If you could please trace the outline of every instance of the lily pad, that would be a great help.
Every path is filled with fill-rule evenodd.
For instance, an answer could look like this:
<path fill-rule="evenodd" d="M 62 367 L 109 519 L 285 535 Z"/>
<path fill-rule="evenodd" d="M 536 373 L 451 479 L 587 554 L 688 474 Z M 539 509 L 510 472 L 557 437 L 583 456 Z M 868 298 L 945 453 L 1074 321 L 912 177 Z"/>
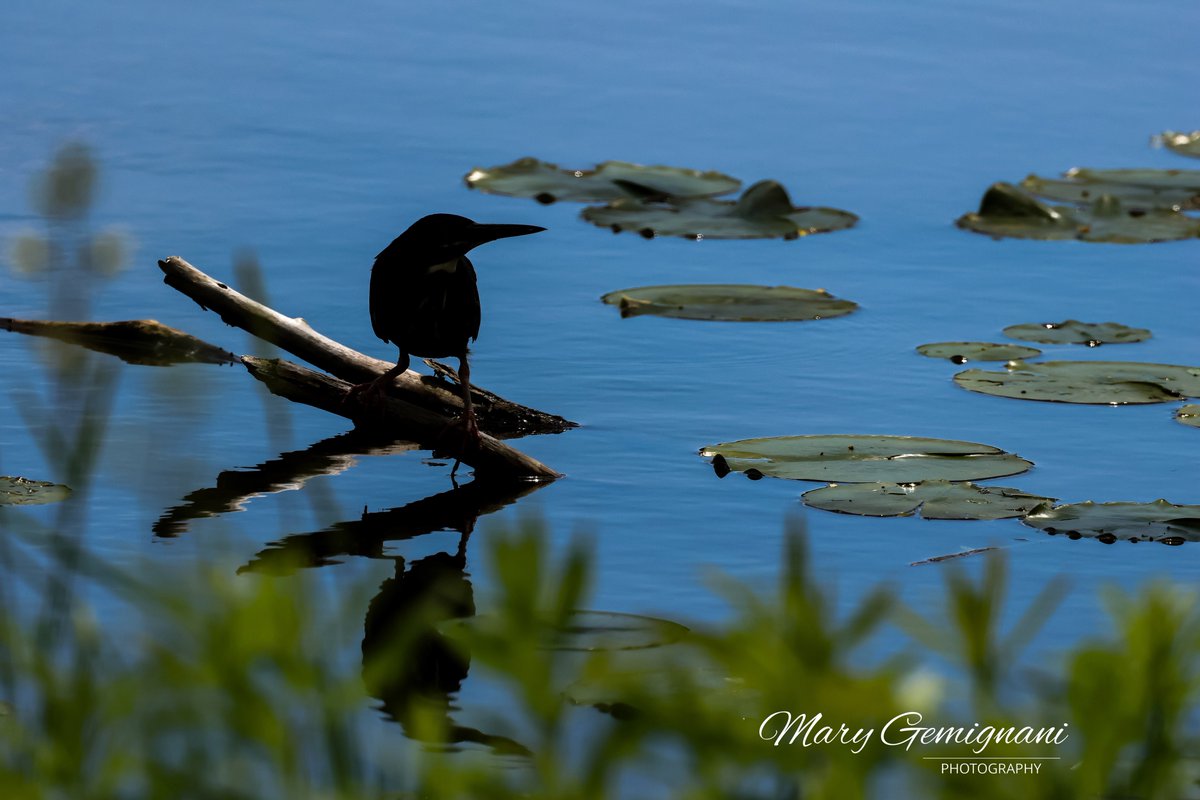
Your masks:
<path fill-rule="evenodd" d="M 1200 158 L 1200 130 L 1186 133 L 1171 131 L 1166 131 L 1154 139 L 1155 144 L 1160 144 L 1177 153 L 1182 155 Z"/>
<path fill-rule="evenodd" d="M 1188 404 L 1179 408 L 1175 413 L 1175 420 L 1185 425 L 1200 428 L 1200 405 L 1196 404 Z"/>
<path fill-rule="evenodd" d="M 962 441 L 893 435 L 842 435 L 789 436 L 749 439 L 706 446 L 700 450 L 700 456 L 713 458 L 714 468 L 721 476 L 722 470 L 744 472 L 751 478 L 766 476 L 789 479 L 847 483 L 882 481 L 908 483 L 931 479 L 956 481 L 979 480 L 1019 474 L 1029 469 L 1033 463 L 989 445 Z"/>
<path fill-rule="evenodd" d="M 1083 177 L 1046 178 L 1035 175 L 1028 176 L 1021 183 L 1021 187 L 1041 197 L 1060 202 L 1083 204 L 1096 202 L 1103 196 L 1114 197 L 1129 209 L 1200 209 L 1200 186 L 1178 186 L 1155 184 L 1153 176 L 1145 175 L 1148 184 L 1121 181 L 1119 174 L 1116 181 L 1087 176 L 1096 171 L 1086 171 Z M 1135 174 L 1127 177 L 1135 177 L 1149 171 L 1130 171 L 1119 172 Z"/>
<path fill-rule="evenodd" d="M 691 631 L 685 626 L 668 620 L 641 615 L 591 610 L 578 610 L 572 613 L 570 624 L 554 632 L 542 646 L 548 650 L 575 651 L 603 651 L 638 650 L 666 645 L 681 640 Z M 486 635 L 496 624 L 496 618 L 486 613 L 475 616 L 450 620 L 438 627 L 445 634 L 452 637 L 468 630 Z"/>
<path fill-rule="evenodd" d="M 1111 183 L 1132 186 L 1140 186 L 1158 189 L 1179 189 L 1200 192 L 1200 170 L 1166 169 L 1146 169 L 1142 168 L 1124 169 L 1108 169 L 1072 168 L 1063 174 L 1066 179 L 1099 183 Z"/>
<path fill-rule="evenodd" d="M 1111 543 L 1118 540 L 1141 541 L 1156 541 L 1168 544 L 1181 544 L 1188 541 L 1200 541 L 1200 506 L 1171 504 L 1163 498 L 1149 503 L 1122 502 L 1096 503 L 1090 501 L 1042 509 L 1023 518 L 1021 522 L 1051 534 L 1066 534 L 1072 538 L 1088 537 Z"/>
<path fill-rule="evenodd" d="M 1029 347 L 1000 343 L 976 342 L 942 342 L 919 345 L 916 349 L 918 353 L 927 357 L 948 359 L 958 364 L 974 361 L 1005 361 L 1035 357 L 1041 354 L 1040 350 Z"/>
<path fill-rule="evenodd" d="M 1029 494 L 1017 489 L 1004 487 L 978 486 L 969 482 L 953 482 L 942 480 L 927 480 L 914 483 L 877 483 L 835 484 L 806 492 L 802 497 L 805 504 L 820 509 L 841 513 L 885 517 L 908 516 L 919 510 L 924 519 L 991 520 L 1023 516 L 1044 504 L 1051 504 L 1057 499 Z"/>
<path fill-rule="evenodd" d="M 1004 372 L 974 369 L 961 372 L 954 376 L 954 381 L 965 389 L 986 394 L 1017 399 L 1087 404 L 1145 404 L 1177 401 L 1186 397 L 1200 397 L 1200 367 L 1117 361 L 1073 361 L 1029 362 L 1015 361 L 1007 364 Z"/>
<path fill-rule="evenodd" d="M 467 186 L 488 193 L 519 197 L 531 197 L 546 205 L 559 200 L 592 202 L 605 202 L 622 198 L 649 196 L 674 197 L 707 197 L 735 191 L 742 185 L 738 179 L 715 171 L 704 171 L 664 166 L 646 166 L 620 161 L 607 161 L 590 170 L 561 169 L 557 165 L 527 157 L 516 160 L 510 164 L 487 168 L 475 168 L 464 177 Z"/>
<path fill-rule="evenodd" d="M 1002 332 L 1007 336 L 1017 339 L 1042 343 L 1063 344 L 1084 344 L 1090 347 L 1114 343 L 1133 343 L 1150 339 L 1151 330 L 1131 327 L 1116 322 L 1090 323 L 1069 319 L 1059 323 L 1025 323 L 1006 327 Z"/>
<path fill-rule="evenodd" d="M 32 480 L 17 476 L 0 476 L 0 505 L 32 505 L 45 504 L 62 501 L 70 495 L 72 491 L 68 486 L 42 481 Z"/>
<path fill-rule="evenodd" d="M 987 189 L 978 212 L 966 213 L 955 222 L 958 227 L 998 238 L 1008 237 L 1047 240 L 1079 239 L 1084 241 L 1128 244 L 1178 240 L 1200 236 L 1200 221 L 1173 209 L 1125 207 L 1118 198 L 1111 195 L 1102 195 L 1089 205 L 1077 207 L 1051 206 L 1038 200 L 1025 190 L 1007 183 L 998 183 Z"/>
<path fill-rule="evenodd" d="M 846 315 L 858 309 L 858 305 L 850 301 L 838 299 L 822 289 L 813 290 L 784 286 L 766 286 L 712 284 L 708 285 L 674 285 L 631 288 L 605 294 L 601 300 L 620 309 L 622 318 L 646 314 L 696 320 L 743 321 L 790 321 L 813 320 Z"/>
<path fill-rule="evenodd" d="M 581 213 L 584 219 L 598 226 L 611 228 L 615 232 L 633 230 L 648 238 L 659 236 L 679 236 L 696 239 L 707 238 L 727 239 L 776 238 L 792 239 L 807 235 L 851 228 L 858 220 L 857 215 L 834 208 L 793 206 L 784 188 L 777 182 L 767 180 L 754 184 L 736 201 L 672 197 L 668 201 L 649 198 L 615 200 L 608 205 L 588 207 Z"/>

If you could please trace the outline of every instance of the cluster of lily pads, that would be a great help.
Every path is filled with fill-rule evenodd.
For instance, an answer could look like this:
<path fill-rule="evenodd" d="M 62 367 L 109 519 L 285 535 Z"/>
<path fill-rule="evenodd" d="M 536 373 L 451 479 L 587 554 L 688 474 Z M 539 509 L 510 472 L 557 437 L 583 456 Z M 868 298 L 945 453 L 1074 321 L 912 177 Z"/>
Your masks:
<path fill-rule="evenodd" d="M 658 236 L 679 236 L 696 239 L 794 238 L 853 227 L 859 217 L 841 209 L 793 205 L 784 187 L 768 179 L 751 185 L 737 200 L 718 200 L 718 196 L 736 192 L 742 181 L 719 172 L 663 166 L 646 166 L 620 161 L 606 161 L 589 170 L 572 170 L 528 157 L 500 166 L 474 169 L 463 178 L 469 188 L 500 195 L 532 198 L 545 204 L 561 201 L 605 203 L 583 209 L 582 218 L 598 226 L 609 228 L 615 232 L 634 231 L 649 239 Z"/>
<path fill-rule="evenodd" d="M 801 495 L 805 505 L 839 513 L 886 517 L 908 516 L 919 512 L 924 519 L 989 520 L 1013 518 L 1049 534 L 1064 534 L 1072 538 L 1094 538 L 1106 543 L 1151 541 L 1174 545 L 1200 540 L 1200 506 L 1180 506 L 1160 499 L 1151 503 L 1114 502 L 1055 505 L 1057 498 L 1036 495 L 1011 487 L 975 485 L 974 481 L 1006 477 L 1026 472 L 1034 463 L 990 445 L 961 441 L 907 436 L 838 434 L 756 438 L 705 446 L 699 454 L 710 459 L 718 478 L 738 471 L 755 480 L 767 477 L 828 483 Z"/>
<path fill-rule="evenodd" d="M 464 177 L 467 187 L 494 194 L 532 198 L 546 205 L 560 200 L 605 203 L 583 209 L 583 219 L 616 232 L 632 230 L 647 238 L 670 235 L 698 239 L 793 238 L 848 228 L 858 221 L 857 215 L 834 208 L 794 206 L 785 189 L 775 181 L 761 181 L 751 186 L 735 201 L 714 198 L 739 190 L 742 181 L 719 172 L 608 161 L 588 170 L 570 170 L 533 158 L 523 158 L 506 165 L 474 169 Z M 708 321 L 800 321 L 842 316 L 859 308 L 855 303 L 837 298 L 822 289 L 740 284 L 709 284 L 701 285 L 661 285 L 627 288 L 605 294 L 601 301 L 618 307 L 622 317 L 649 315 Z"/>
<path fill-rule="evenodd" d="M 1065 361 L 1028 362 L 1042 353 L 1035 348 L 988 342 L 941 342 L 921 345 L 916 351 L 929 357 L 946 358 L 959 365 L 971 361 L 1006 361 L 1003 371 L 970 369 L 957 373 L 953 379 L 961 387 L 975 392 L 1014 399 L 1086 404 L 1114 405 L 1164 403 L 1200 397 L 1200 367 L 1125 361 Z M 1092 347 L 1108 344 L 1141 342 L 1151 337 L 1151 331 L 1111 322 L 1091 323 L 1067 320 L 1059 323 L 1030 323 L 1006 327 L 1003 332 L 1012 338 L 1042 343 L 1063 344 L 1081 344 Z M 1200 427 L 1193 403 L 1178 410 L 1175 418 L 1183 424 Z"/>
<path fill-rule="evenodd" d="M 1075 168 L 1054 179 L 1031 174 L 1017 185 L 1005 182 L 995 183 L 985 192 L 978 211 L 963 215 L 955 222 L 959 227 L 998 238 L 1007 237 L 1053 240 L 1074 239 L 1093 242 L 1140 243 L 1181 240 L 1200 237 L 1200 219 L 1186 212 L 1200 210 L 1200 170 L 1166 169 L 1096 169 Z M 1173 152 L 1191 156 L 1200 156 L 1200 131 L 1187 134 L 1168 131 L 1155 139 Z"/>

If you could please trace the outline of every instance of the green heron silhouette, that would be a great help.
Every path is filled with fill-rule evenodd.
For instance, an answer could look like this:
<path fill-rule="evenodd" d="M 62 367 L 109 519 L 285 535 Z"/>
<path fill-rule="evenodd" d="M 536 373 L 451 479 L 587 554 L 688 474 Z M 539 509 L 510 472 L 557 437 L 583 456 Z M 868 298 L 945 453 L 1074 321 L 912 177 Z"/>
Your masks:
<path fill-rule="evenodd" d="M 369 303 L 373 331 L 382 341 L 394 343 L 400 350 L 396 365 L 373 381 L 353 387 L 352 394 L 381 392 L 395 377 L 407 369 L 411 355 L 429 358 L 456 357 L 459 362 L 458 374 L 464 411 L 460 421 L 468 438 L 478 440 L 478 430 L 471 398 L 468 345 L 477 338 L 481 319 L 481 309 L 474 267 L 465 254 L 479 245 L 502 238 L 531 234 L 546 230 L 539 226 L 512 224 L 483 224 L 452 214 L 432 214 L 417 221 L 376 256 L 371 275 Z"/>

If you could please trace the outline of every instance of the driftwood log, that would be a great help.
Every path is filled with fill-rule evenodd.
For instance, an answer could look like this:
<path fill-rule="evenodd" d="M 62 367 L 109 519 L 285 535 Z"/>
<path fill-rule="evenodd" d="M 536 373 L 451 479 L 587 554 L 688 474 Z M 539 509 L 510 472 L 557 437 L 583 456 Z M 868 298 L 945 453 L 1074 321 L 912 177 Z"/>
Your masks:
<path fill-rule="evenodd" d="M 447 427 L 462 412 L 457 387 L 439 378 L 425 377 L 410 370 L 398 376 L 382 401 L 363 403 L 359 397 L 348 397 L 350 385 L 371 380 L 389 369 L 394 364 L 364 355 L 314 331 L 303 319 L 289 317 L 249 298 L 208 275 L 176 255 L 157 262 L 165 275 L 164 282 L 218 315 L 229 325 L 239 327 L 329 373 L 333 378 L 285 361 L 244 356 L 240 362 L 275 394 L 349 418 L 360 428 L 419 441 L 423 446 L 436 447 L 475 468 L 478 477 L 505 477 L 529 480 L 549 480 L 560 476 L 554 470 L 497 440 L 494 436 L 563 431 L 576 425 L 568 420 L 510 402 L 482 389 L 473 394 L 482 435 L 481 446 L 463 448 L 461 432 Z"/>

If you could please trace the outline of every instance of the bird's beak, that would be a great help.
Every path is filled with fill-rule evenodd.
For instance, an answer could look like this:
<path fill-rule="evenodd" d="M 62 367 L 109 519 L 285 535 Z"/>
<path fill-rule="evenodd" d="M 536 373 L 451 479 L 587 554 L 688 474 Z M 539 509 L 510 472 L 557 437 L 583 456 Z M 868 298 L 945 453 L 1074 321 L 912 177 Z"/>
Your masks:
<path fill-rule="evenodd" d="M 462 240 L 466 251 L 488 242 L 500 239 L 531 234 L 544 231 L 545 228 L 531 225 L 511 224 L 493 224 L 475 223 L 466 230 Z"/>

